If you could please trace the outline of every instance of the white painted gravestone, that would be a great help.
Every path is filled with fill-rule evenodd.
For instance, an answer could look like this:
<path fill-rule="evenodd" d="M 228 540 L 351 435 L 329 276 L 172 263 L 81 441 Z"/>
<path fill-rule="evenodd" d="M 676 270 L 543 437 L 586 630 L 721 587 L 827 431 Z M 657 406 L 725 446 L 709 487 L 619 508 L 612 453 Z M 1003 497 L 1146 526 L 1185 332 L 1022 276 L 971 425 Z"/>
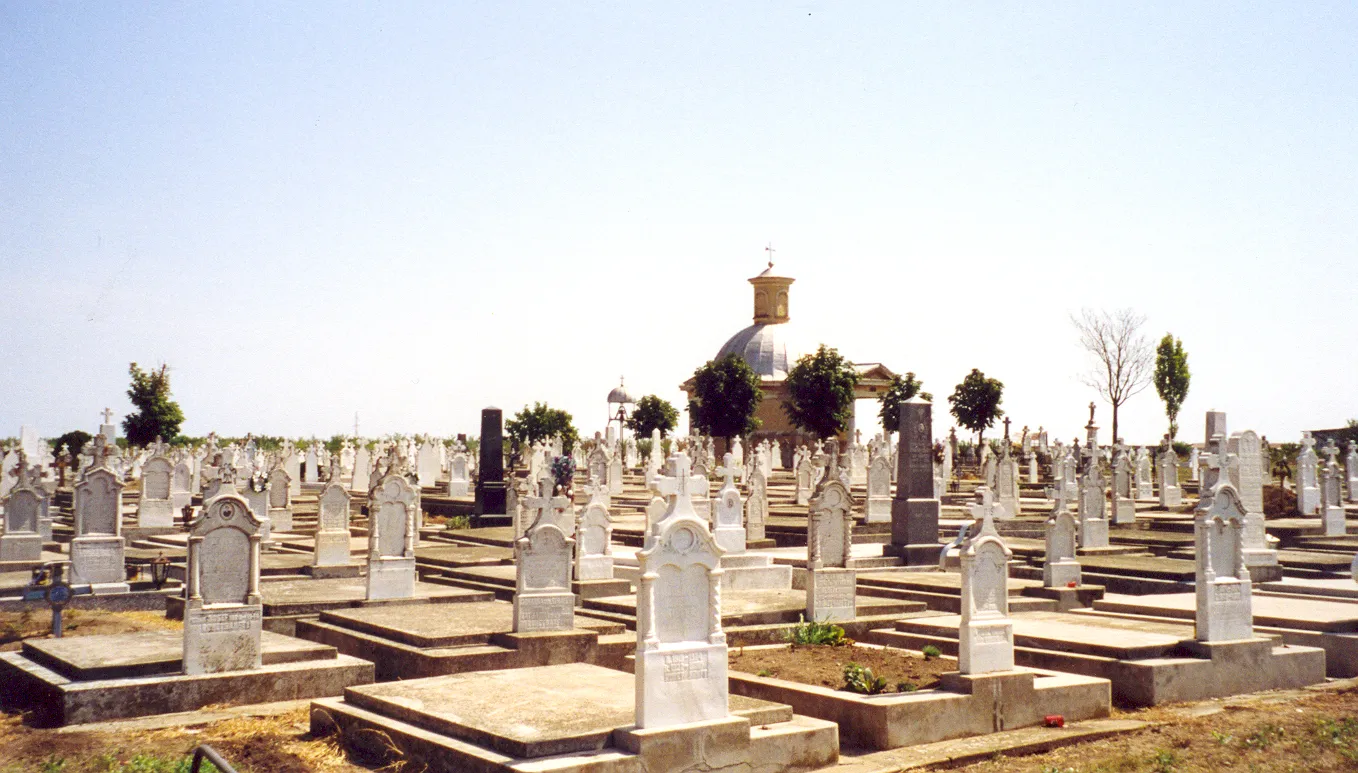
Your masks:
<path fill-rule="evenodd" d="M 1309 431 L 1303 431 L 1301 443 L 1301 449 L 1296 460 L 1296 480 L 1297 506 L 1301 516 L 1314 516 L 1319 514 L 1320 506 L 1320 496 L 1318 476 L 1318 460 L 1314 449 L 1315 441 Z"/>
<path fill-rule="evenodd" d="M 416 469 L 418 484 L 422 487 L 431 487 L 436 485 L 441 467 L 438 451 L 432 439 L 426 439 L 421 445 L 417 453 L 417 462 Z"/>
<path fill-rule="evenodd" d="M 1017 464 L 1012 458 L 1008 439 L 1002 442 L 1003 448 L 995 470 L 995 496 L 1003 514 L 998 517 L 1004 519 L 1010 519 L 1015 517 L 1020 513 L 1019 482 L 1017 472 Z"/>
<path fill-rule="evenodd" d="M 39 531 L 39 520 L 43 511 L 47 493 L 38 480 L 34 479 L 26 463 L 26 458 L 21 452 L 18 456 L 18 470 L 13 488 L 9 491 L 4 504 L 4 533 L 0 537 L 0 561 L 20 561 L 35 562 L 41 560 L 43 538 Z"/>
<path fill-rule="evenodd" d="M 252 512 L 262 525 L 261 532 L 263 541 L 266 547 L 272 545 L 271 539 L 273 528 L 273 524 L 269 517 L 269 502 L 268 481 L 267 477 L 255 475 L 247 478 L 241 494 L 246 500 Z"/>
<path fill-rule="evenodd" d="M 293 532 L 293 515 L 290 496 L 291 482 L 286 471 L 281 467 L 275 467 L 268 475 L 268 517 L 273 531 L 284 532 Z M 332 483 L 338 481 L 332 478 Z"/>
<path fill-rule="evenodd" d="M 137 512 L 137 525 L 141 528 L 173 528 L 176 510 L 172 487 L 176 467 L 165 456 L 157 454 L 149 459 L 143 466 Z"/>
<path fill-rule="evenodd" d="M 71 568 L 73 579 L 80 584 L 90 584 L 94 594 L 128 592 L 124 562 L 124 541 L 121 535 L 121 496 L 123 485 L 107 467 L 101 465 L 87 471 L 80 482 L 75 486 L 73 499 L 75 535 L 70 545 Z"/>
<path fill-rule="evenodd" d="M 1150 453 L 1145 446 L 1138 448 L 1135 460 L 1135 473 L 1136 499 L 1148 500 L 1153 498 L 1152 475 Z"/>
<path fill-rule="evenodd" d="M 1081 584 L 1081 568 L 1076 556 L 1076 541 L 1077 524 L 1075 519 L 1065 508 L 1063 501 L 1058 510 L 1046 524 L 1046 546 L 1043 570 L 1043 582 L 1046 588 L 1060 588 Z"/>
<path fill-rule="evenodd" d="M 814 467 L 809 453 L 801 453 L 806 449 L 798 448 L 800 459 L 796 464 L 795 473 L 795 505 L 808 505 L 814 471 Z"/>
<path fill-rule="evenodd" d="M 319 480 L 319 466 L 320 462 L 319 451 L 319 446 L 314 443 L 307 448 L 305 459 L 305 469 L 303 482 L 307 484 L 316 484 Z"/>
<path fill-rule="evenodd" d="M 1176 507 L 1182 505 L 1182 490 L 1178 482 L 1178 457 L 1167 437 L 1166 442 L 1159 456 L 1157 469 L 1159 486 L 1159 503 L 1162 508 Z"/>
<path fill-rule="evenodd" d="M 544 508 L 523 536 L 516 543 L 516 591 L 513 602 L 513 631 L 517 633 L 534 633 L 573 629 L 575 597 L 571 590 L 572 557 L 576 543 L 550 518 L 551 508 Z"/>
<path fill-rule="evenodd" d="M 1342 536 L 1347 533 L 1345 512 L 1342 498 L 1341 473 L 1337 460 L 1338 449 L 1331 440 L 1324 449 L 1327 459 L 1323 466 L 1321 481 L 1321 513 L 1324 537 Z"/>
<path fill-rule="evenodd" d="M 611 542 L 613 525 L 607 508 L 599 498 L 593 498 L 581 511 L 576 524 L 576 537 L 575 576 L 577 581 L 613 580 L 614 569 Z"/>
<path fill-rule="evenodd" d="M 837 455 L 832 449 L 829 467 L 810 502 L 810 514 L 808 522 L 808 558 L 806 578 L 807 619 L 817 622 L 835 622 L 853 620 L 856 616 L 856 571 L 847 568 L 851 552 L 853 518 L 850 493 L 837 474 Z"/>
<path fill-rule="evenodd" d="M 353 473 L 349 490 L 353 492 L 367 492 L 370 487 L 372 458 L 366 445 L 359 445 L 354 454 L 354 464 Z M 290 476 L 293 471 L 289 470 Z M 292 478 L 293 482 L 298 479 Z"/>
<path fill-rule="evenodd" d="M 414 509 L 417 505 L 415 495 L 409 483 L 402 475 L 393 473 L 383 477 L 376 485 L 370 503 L 369 562 L 367 584 L 367 598 L 371 600 L 380 599 L 409 598 L 414 595 L 415 576 L 415 543 L 416 523 Z"/>
<path fill-rule="evenodd" d="M 744 507 L 735 480 L 737 475 L 743 475 L 743 471 L 737 466 L 732 453 L 728 453 L 724 455 L 723 466 L 714 471 L 725 479 L 719 491 L 714 517 L 714 539 L 725 554 L 737 554 L 745 552 L 747 535 L 743 524 Z"/>
<path fill-rule="evenodd" d="M 184 615 L 183 668 L 185 674 L 192 675 L 259 668 L 261 664 L 262 605 L 259 592 L 261 525 L 241 496 L 227 492 L 208 503 L 189 526 L 186 602 Z"/>
<path fill-rule="evenodd" d="M 1251 430 L 1230 436 L 1227 460 L 1230 467 L 1231 478 L 1246 514 L 1244 531 L 1242 537 L 1246 564 L 1250 566 L 1275 566 L 1277 562 L 1276 540 L 1268 537 L 1266 531 L 1263 498 L 1263 475 L 1262 448 L 1259 436 Z"/>
<path fill-rule="evenodd" d="M 866 523 L 891 522 L 891 469 L 889 453 L 873 454 L 868 466 L 867 480 Z"/>
<path fill-rule="evenodd" d="M 1119 443 L 1116 447 L 1113 462 L 1113 504 L 1112 523 L 1118 525 L 1131 524 L 1135 522 L 1135 508 L 1133 478 L 1133 463 L 1126 448 Z"/>
<path fill-rule="evenodd" d="M 768 499 L 766 474 L 757 464 L 747 482 L 749 492 L 745 502 L 746 516 L 746 541 L 756 541 L 765 539 L 765 525 L 767 521 L 769 504 Z"/>
<path fill-rule="evenodd" d="M 637 630 L 635 724 L 639 729 L 653 729 L 723 718 L 728 716 L 727 643 L 721 624 L 721 552 L 708 529 L 708 523 L 695 512 L 690 501 L 691 469 L 686 453 L 671 455 L 672 478 L 661 479 L 660 484 L 670 491 L 666 512 L 657 525 L 654 543 L 638 554 L 641 570 L 637 600 Z"/>
<path fill-rule="evenodd" d="M 974 675 L 1014 670 L 1012 624 L 1008 616 L 1008 562 L 1012 553 L 1001 540 L 988 511 L 979 528 L 961 545 L 961 618 L 959 632 L 958 664 L 961 675 Z"/>
<path fill-rule="evenodd" d="M 1243 534 L 1246 514 L 1237 492 L 1222 467 L 1225 461 L 1223 452 L 1219 450 L 1206 456 L 1207 473 L 1203 479 L 1204 493 L 1197 507 L 1195 517 L 1196 572 L 1195 577 L 1196 611 L 1196 639 L 1201 642 L 1233 641 L 1252 638 L 1251 580 L 1243 552 Z"/>
<path fill-rule="evenodd" d="M 351 564 L 350 543 L 351 539 L 350 524 L 351 496 L 344 488 L 340 481 L 332 480 L 322 489 L 318 504 L 318 529 L 315 536 L 313 565 L 319 567 L 347 566 Z"/>
<path fill-rule="evenodd" d="M 181 513 L 184 506 L 191 504 L 193 488 L 193 471 L 190 459 L 182 459 L 173 467 L 171 479 L 171 499 L 173 511 L 177 513 Z M 146 476 L 144 470 L 143 481 Z"/>
<path fill-rule="evenodd" d="M 468 496 L 470 489 L 470 457 L 467 453 L 459 451 L 452 456 L 449 463 L 449 472 L 448 495 L 452 497 L 463 497 Z"/>
<path fill-rule="evenodd" d="M 550 474 L 541 476 L 538 482 L 539 496 L 523 498 L 524 506 L 529 509 L 528 525 L 525 529 L 525 535 L 534 523 L 553 524 L 568 537 L 573 537 L 575 522 L 574 514 L 567 515 L 567 511 L 571 506 L 570 498 L 560 495 L 553 495 L 556 487 L 554 478 Z"/>
<path fill-rule="evenodd" d="M 1348 441 L 1348 452 L 1345 458 L 1346 488 L 1346 501 L 1351 503 L 1358 502 L 1358 442 Z"/>
<path fill-rule="evenodd" d="M 1098 462 L 1099 457 L 1097 449 L 1080 481 L 1079 515 L 1080 525 L 1080 546 L 1087 549 L 1108 547 L 1109 525 L 1105 512 L 1106 504 L 1104 484 Z"/>

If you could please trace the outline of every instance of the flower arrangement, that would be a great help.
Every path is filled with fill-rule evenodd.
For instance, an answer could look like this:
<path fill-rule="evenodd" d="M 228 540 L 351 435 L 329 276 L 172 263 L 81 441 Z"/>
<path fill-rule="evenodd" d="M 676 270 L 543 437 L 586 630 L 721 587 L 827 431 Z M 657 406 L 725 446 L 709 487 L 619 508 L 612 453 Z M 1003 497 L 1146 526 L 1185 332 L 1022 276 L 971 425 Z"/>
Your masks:
<path fill-rule="evenodd" d="M 553 458 L 550 465 L 550 472 L 556 484 L 560 489 L 565 490 L 570 488 L 572 483 L 575 470 L 574 460 L 568 456 L 559 456 Z"/>

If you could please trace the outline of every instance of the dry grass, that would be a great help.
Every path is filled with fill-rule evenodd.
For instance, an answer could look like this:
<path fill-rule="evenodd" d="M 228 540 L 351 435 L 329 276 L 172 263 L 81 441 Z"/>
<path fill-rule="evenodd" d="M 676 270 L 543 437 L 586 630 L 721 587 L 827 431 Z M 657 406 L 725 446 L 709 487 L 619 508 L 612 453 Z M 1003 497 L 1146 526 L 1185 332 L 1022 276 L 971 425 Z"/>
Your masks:
<path fill-rule="evenodd" d="M 1159 722 L 1156 726 L 1126 735 L 1014 759 L 1000 758 L 962 768 L 977 773 L 1212 773 L 1237 770 L 1243 773 L 1297 773 L 1315 771 L 1358 771 L 1358 687 L 1340 691 L 1315 693 L 1291 700 L 1247 700 L 1228 703 L 1222 711 L 1201 716 L 1185 707 L 1162 707 L 1118 714 L 1123 717 Z"/>
<path fill-rule="evenodd" d="M 65 636 L 99 635 L 161 630 L 183 630 L 181 621 L 166 619 L 164 612 L 140 611 L 116 612 L 70 608 L 63 613 L 63 631 Z M 51 610 L 44 605 L 36 604 L 19 613 L 0 613 L 0 651 L 14 651 L 20 648 L 20 642 L 25 639 L 49 637 L 51 632 Z"/>

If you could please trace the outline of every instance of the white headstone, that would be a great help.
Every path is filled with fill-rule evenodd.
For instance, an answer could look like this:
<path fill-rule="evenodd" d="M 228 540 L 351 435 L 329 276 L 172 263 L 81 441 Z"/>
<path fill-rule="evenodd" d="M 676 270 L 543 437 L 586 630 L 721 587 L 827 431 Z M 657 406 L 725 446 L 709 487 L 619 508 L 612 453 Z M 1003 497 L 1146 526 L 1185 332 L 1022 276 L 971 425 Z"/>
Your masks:
<path fill-rule="evenodd" d="M 184 616 L 183 670 L 185 674 L 193 675 L 259 668 L 261 663 L 262 606 L 259 591 L 261 525 L 241 496 L 228 492 L 217 497 L 200 510 L 198 516 L 189 526 L 186 602 Z"/>
<path fill-rule="evenodd" d="M 743 523 L 744 507 L 734 479 L 739 475 L 743 475 L 743 470 L 736 465 L 733 454 L 728 453 L 724 455 L 723 466 L 714 471 L 725 479 L 718 495 L 715 511 L 713 536 L 724 553 L 737 554 L 745 552 L 747 535 Z"/>
<path fill-rule="evenodd" d="M 593 500 L 582 509 L 577 522 L 575 544 L 576 549 L 575 564 L 575 576 L 578 581 L 603 580 L 612 580 L 614 575 L 611 542 L 613 526 L 606 506 L 600 500 Z"/>
<path fill-rule="evenodd" d="M 967 537 L 960 550 L 961 574 L 961 618 L 959 632 L 958 664 L 961 675 L 973 675 L 1014 670 L 1012 623 L 1008 616 L 1008 562 L 1012 554 L 1001 540 L 988 513 L 976 533 Z"/>
<path fill-rule="evenodd" d="M 126 591 L 128 588 L 124 563 L 124 541 L 121 535 L 121 494 L 123 487 L 108 467 L 101 466 L 88 471 L 74 488 L 73 502 L 75 526 L 75 535 L 70 546 L 72 580 L 93 585 L 96 593 Z"/>
<path fill-rule="evenodd" d="M 830 472 L 823 479 L 810 503 L 808 526 L 808 558 L 806 578 L 807 604 L 807 619 L 817 622 L 835 622 L 853 620 L 856 616 L 856 572 L 848 567 L 851 551 L 853 518 L 851 493 L 834 472 L 835 463 L 832 459 Z"/>
<path fill-rule="evenodd" d="M 1298 510 L 1302 516 L 1314 516 L 1319 514 L 1320 506 L 1320 496 L 1318 474 L 1318 460 L 1314 449 L 1315 441 L 1309 431 L 1304 431 L 1301 443 L 1301 449 L 1296 461 L 1296 485 Z"/>
<path fill-rule="evenodd" d="M 637 630 L 635 724 L 639 729 L 653 729 L 723 718 L 728 715 L 727 642 L 721 623 L 721 551 L 708 530 L 707 522 L 694 511 L 690 498 L 691 470 L 686 453 L 671 456 L 673 477 L 658 480 L 669 495 L 668 509 L 656 526 L 653 544 L 638 554 L 641 571 L 637 599 Z"/>
<path fill-rule="evenodd" d="M 868 467 L 867 478 L 866 523 L 889 523 L 891 519 L 891 468 L 889 455 L 885 453 L 873 455 Z"/>
<path fill-rule="evenodd" d="M 1043 570 L 1043 583 L 1046 588 L 1061 588 L 1081 585 L 1081 568 L 1076 556 L 1076 540 L 1077 524 L 1074 517 L 1062 507 L 1046 524 L 1046 549 Z"/>
<path fill-rule="evenodd" d="M 175 469 L 167 457 L 157 455 L 148 460 L 143 467 L 140 485 L 140 495 L 137 508 L 137 525 L 142 528 L 174 528 L 176 509 L 173 494 L 173 484 Z"/>
<path fill-rule="evenodd" d="M 1251 580 L 1243 552 L 1243 532 L 1245 524 L 1245 511 L 1238 495 L 1227 474 L 1221 474 L 1224 453 L 1218 451 L 1209 455 L 1206 462 L 1211 471 L 1217 472 L 1215 485 L 1204 493 L 1196 509 L 1195 526 L 1196 573 L 1195 578 L 1196 608 L 1196 639 L 1202 642 L 1232 641 L 1252 638 Z"/>
<path fill-rule="evenodd" d="M 344 488 L 340 481 L 331 480 L 322 490 L 318 502 L 318 527 L 315 537 L 313 566 L 342 566 L 351 564 L 351 542 L 350 519 L 351 496 Z"/>
<path fill-rule="evenodd" d="M 367 585 L 367 599 L 409 598 L 413 596 L 416 575 L 414 550 L 416 529 L 415 509 L 418 505 L 414 491 L 404 477 L 392 472 L 379 480 L 370 499 L 369 562 Z"/>
<path fill-rule="evenodd" d="M 539 511 L 539 517 L 516 543 L 516 591 L 513 603 L 513 631 L 517 633 L 532 633 L 569 630 L 573 629 L 575 597 L 571 590 L 571 568 L 575 542 L 543 511 Z"/>

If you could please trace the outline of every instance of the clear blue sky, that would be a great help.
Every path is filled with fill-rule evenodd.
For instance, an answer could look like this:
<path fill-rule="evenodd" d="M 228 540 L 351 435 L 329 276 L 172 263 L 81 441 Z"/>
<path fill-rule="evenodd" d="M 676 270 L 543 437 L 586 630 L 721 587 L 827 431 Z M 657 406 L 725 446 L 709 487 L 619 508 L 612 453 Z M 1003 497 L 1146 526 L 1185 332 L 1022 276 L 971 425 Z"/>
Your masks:
<path fill-rule="evenodd" d="M 1358 327 L 1354 320 L 1358 251 L 1358 4 L 1337 2 L 1107 4 L 705 3 L 62 4 L 4 0 L 0 4 L 0 321 L 0 436 L 32 423 L 43 436 L 97 425 L 101 408 L 126 411 L 127 362 L 169 363 L 189 433 L 328 435 L 350 429 L 357 410 L 364 432 L 475 432 L 480 407 L 544 400 L 573 412 L 583 433 L 603 427 L 606 394 L 622 373 L 633 390 L 681 400 L 676 386 L 750 320 L 749 285 L 772 240 L 780 271 L 794 277 L 792 317 L 808 344 L 824 340 L 854 359 L 916 372 L 940 401 L 972 366 L 1001 379 L 1013 420 L 1074 437 L 1094 395 L 1075 378 L 1085 364 L 1067 315 L 1083 306 L 1140 309 L 1154 339 L 1169 330 L 1183 339 L 1195 374 L 1181 435 L 1198 441 L 1205 409 L 1227 410 L 1233 430 L 1253 428 L 1278 441 L 1358 415 Z M 1124 435 L 1134 443 L 1158 439 L 1165 421 L 1152 387 L 1124 408 Z"/>

